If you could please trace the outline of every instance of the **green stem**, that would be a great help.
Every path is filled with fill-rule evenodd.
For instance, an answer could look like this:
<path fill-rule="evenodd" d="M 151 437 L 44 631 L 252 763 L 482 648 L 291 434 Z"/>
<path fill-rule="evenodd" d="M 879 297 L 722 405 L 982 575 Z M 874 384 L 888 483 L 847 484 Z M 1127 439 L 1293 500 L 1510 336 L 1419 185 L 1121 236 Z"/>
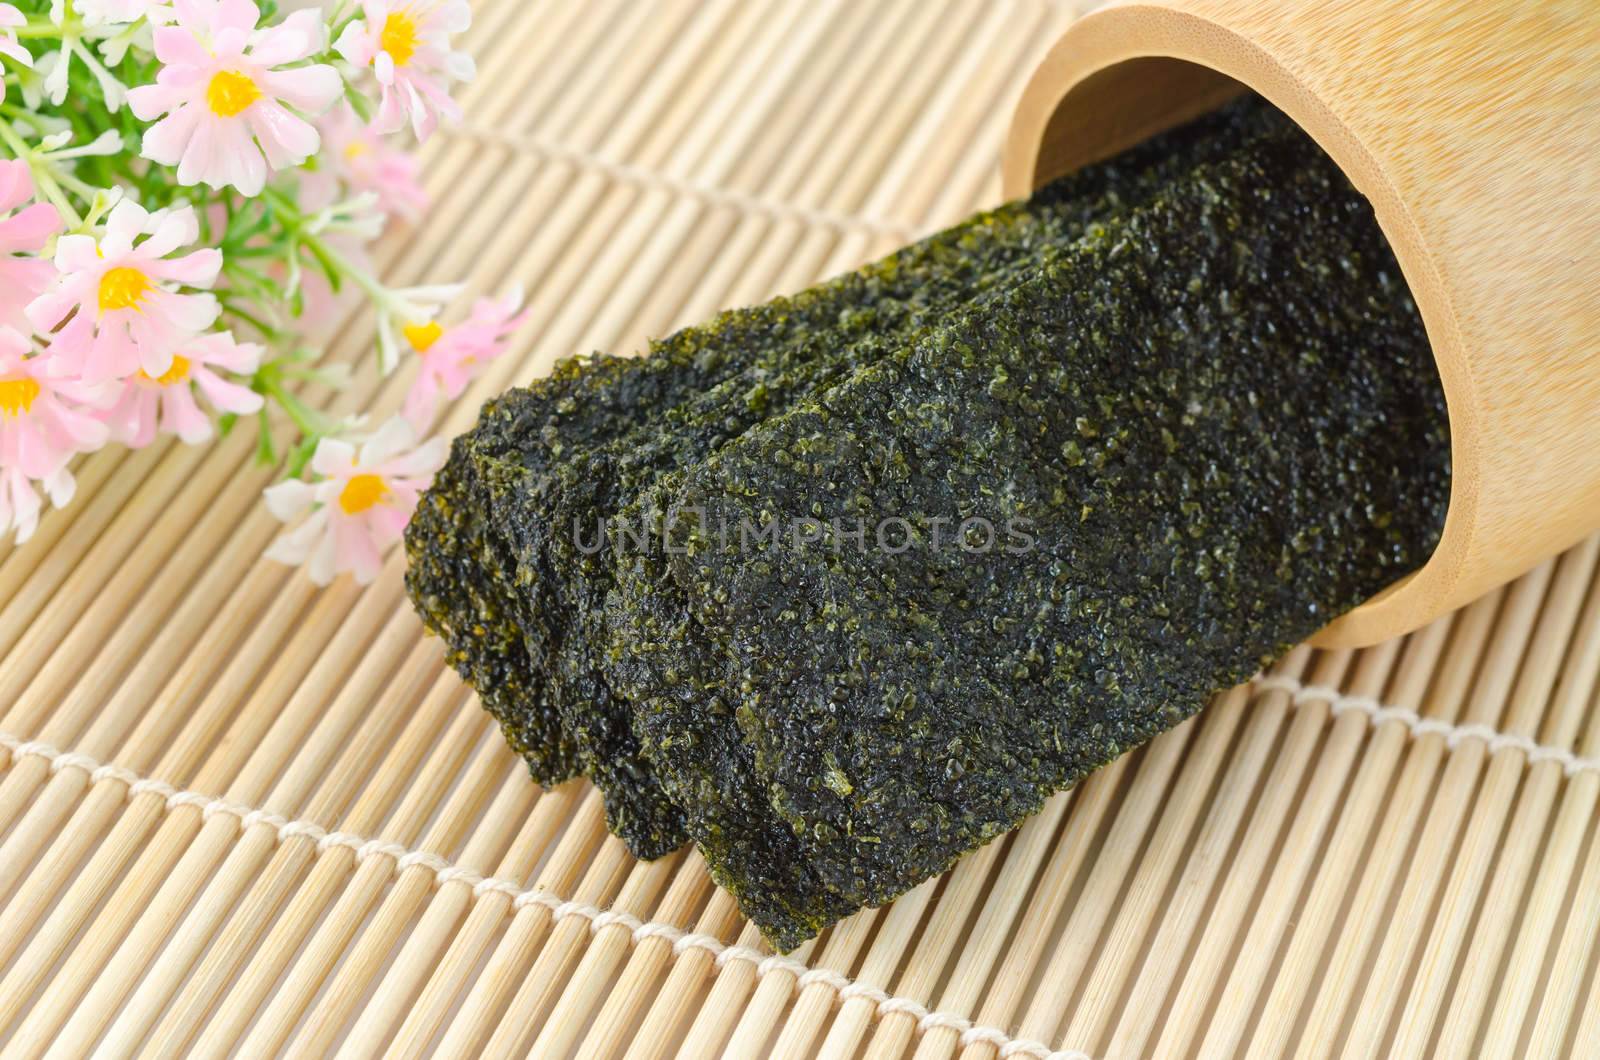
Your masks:
<path fill-rule="evenodd" d="M 315 414 L 296 396 L 284 387 L 279 372 L 273 370 L 258 372 L 257 379 L 258 389 L 281 406 L 304 438 L 319 436 L 325 431 L 325 426 L 317 421 Z"/>
<path fill-rule="evenodd" d="M 269 340 L 276 340 L 281 334 L 280 330 L 272 326 L 254 314 L 239 307 L 235 301 L 222 298 L 223 312 L 227 315 L 247 324 Z"/>
<path fill-rule="evenodd" d="M 18 105 L 8 102 L 0 104 L 0 114 L 7 115 L 18 121 L 25 122 L 39 132 L 44 132 L 48 127 L 40 116 Z"/>
<path fill-rule="evenodd" d="M 9 121 L 0 116 L 0 139 L 12 152 L 16 159 L 30 162 L 33 153 L 31 148 L 21 139 Z"/>
<path fill-rule="evenodd" d="M 305 217 L 283 193 L 271 187 L 266 187 L 262 194 L 284 218 L 286 226 L 301 243 L 313 248 L 315 252 L 334 265 L 366 293 L 377 306 L 393 310 L 400 308 L 395 297 L 382 283 L 319 236 L 306 230 Z"/>
<path fill-rule="evenodd" d="M 74 230 L 83 227 L 82 217 L 73 206 L 58 182 L 58 176 L 66 176 L 59 173 L 54 165 L 42 158 L 22 140 L 9 121 L 0 116 L 0 140 L 19 160 L 26 161 L 33 175 L 38 191 L 58 209 Z"/>
<path fill-rule="evenodd" d="M 9 31 L 19 39 L 59 39 L 69 36 L 76 36 L 82 33 L 84 26 L 82 22 L 74 18 L 68 18 L 59 26 L 48 20 L 31 20 L 23 26 L 12 27 Z"/>
<path fill-rule="evenodd" d="M 61 185 L 77 194 L 81 198 L 87 202 L 93 202 L 96 191 L 92 186 L 59 168 L 52 166 L 53 176 Z"/>

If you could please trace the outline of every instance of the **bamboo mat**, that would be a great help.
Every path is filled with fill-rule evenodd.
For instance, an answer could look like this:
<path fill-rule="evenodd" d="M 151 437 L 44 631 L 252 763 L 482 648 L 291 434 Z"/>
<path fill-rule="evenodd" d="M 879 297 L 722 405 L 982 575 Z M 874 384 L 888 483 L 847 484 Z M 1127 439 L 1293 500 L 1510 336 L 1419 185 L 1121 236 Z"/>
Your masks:
<path fill-rule="evenodd" d="M 1043 813 L 886 909 L 860 914 L 789 957 L 771 957 L 690 852 L 639 864 L 603 832 L 598 797 L 583 783 L 538 791 L 403 602 L 398 553 L 365 591 L 344 581 L 324 590 L 260 555 L 279 529 L 258 499 L 269 479 L 241 431 L 217 447 L 105 451 L 83 462 L 76 506 L 46 518 L 34 542 L 0 552 L 0 1041 L 8 1055 L 325 1054 L 561 1055 L 990 1058 L 1015 1055 L 1558 1054 L 1600 1039 L 1600 844 L 1593 833 L 1600 790 L 1600 591 L 1596 539 L 1413 637 L 1361 652 L 1295 652 L 1269 675 L 1048 804 Z M 482 73 L 466 94 L 467 125 L 425 151 L 435 205 L 423 224 L 382 244 L 385 274 L 398 283 L 467 277 L 483 291 L 522 281 L 534 312 L 520 344 L 451 411 L 450 432 L 466 427 L 481 400 L 573 351 L 639 349 L 646 337 L 842 270 L 998 198 L 997 147 L 1021 81 L 1073 12 L 1048 0 L 483 0 L 470 36 Z M 371 374 L 371 320 L 359 313 L 328 345 L 328 359 L 362 364 L 349 391 L 305 395 L 338 410 L 393 411 L 408 380 Z"/>

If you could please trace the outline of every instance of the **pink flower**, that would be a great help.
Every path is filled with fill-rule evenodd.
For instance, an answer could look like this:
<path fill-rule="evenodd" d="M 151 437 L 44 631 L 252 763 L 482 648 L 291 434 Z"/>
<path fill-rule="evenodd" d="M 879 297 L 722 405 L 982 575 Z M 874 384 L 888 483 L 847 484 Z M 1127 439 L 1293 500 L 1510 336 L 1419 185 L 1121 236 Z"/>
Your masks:
<path fill-rule="evenodd" d="M 48 287 L 55 270 L 51 262 L 34 257 L 18 257 L 17 254 L 37 254 L 60 227 L 59 216 L 54 206 L 37 203 L 11 213 L 19 206 L 31 199 L 34 190 L 28 165 L 21 161 L 0 161 L 0 327 L 8 321 L 15 321 L 26 305 Z"/>
<path fill-rule="evenodd" d="M 265 555 L 277 561 L 292 564 L 309 563 L 309 575 L 318 585 L 327 585 L 338 572 L 351 571 L 362 585 L 368 583 L 380 572 L 382 551 L 399 540 L 422 492 L 446 458 L 446 441 L 437 438 L 416 446 L 413 429 L 402 417 L 391 418 L 357 451 L 351 443 L 331 438 L 321 440 L 311 462 L 311 470 L 321 478 L 315 484 L 291 479 L 265 490 L 266 501 L 273 514 L 286 523 L 309 511 L 304 521 L 274 542 Z"/>
<path fill-rule="evenodd" d="M 132 88 L 127 99 L 135 115 L 146 122 L 167 115 L 145 132 L 142 151 L 146 158 L 165 165 L 176 165 L 180 183 L 236 188 L 247 197 L 262 191 L 269 170 L 297 166 L 319 150 L 319 134 L 302 115 L 315 115 L 330 106 L 343 92 L 343 81 L 331 65 L 319 64 L 279 69 L 317 54 L 323 47 L 324 27 L 321 13 L 313 8 L 292 13 L 280 25 L 256 29 L 259 12 L 253 0 L 175 0 L 176 25 L 155 29 L 155 51 L 163 65 L 155 84 Z"/>
<path fill-rule="evenodd" d="M 453 400 L 461 395 L 469 381 L 481 374 L 487 365 L 506 351 L 505 338 L 526 320 L 526 315 L 518 313 L 522 298 L 518 290 L 499 301 L 489 298 L 479 299 L 466 321 L 447 329 L 432 321 L 403 325 L 402 333 L 421 359 L 421 368 L 405 399 L 403 413 L 419 432 L 432 422 L 441 400 Z"/>
<path fill-rule="evenodd" d="M 74 453 L 95 450 L 107 440 L 107 427 L 77 405 L 79 386 L 49 373 L 46 358 L 30 357 L 30 344 L 14 330 L 0 326 L 0 533 L 15 529 L 17 543 L 25 542 L 34 532 L 42 506 L 32 482 L 41 483 L 55 508 L 69 503 L 76 485 L 67 465 Z"/>
<path fill-rule="evenodd" d="M 23 66 L 31 68 L 33 64 L 31 54 L 17 39 L 15 33 L 10 31 L 26 24 L 27 19 L 16 7 L 8 3 L 0 3 L 0 55 L 7 56 Z M 5 85 L 3 76 L 0 76 L 0 100 L 5 99 Z"/>
<path fill-rule="evenodd" d="M 173 357 L 171 369 L 154 379 L 141 371 L 125 382 L 121 397 L 102 415 L 114 439 L 137 449 L 153 442 L 159 432 L 176 435 L 187 444 L 203 443 L 213 435 L 211 418 L 200 409 L 194 392 L 197 388 L 218 411 L 246 415 L 255 413 L 264 405 L 261 395 L 218 374 L 217 370 L 245 376 L 258 369 L 263 351 L 259 345 L 237 343 L 230 333 L 209 333 L 189 342 Z"/>
<path fill-rule="evenodd" d="M 337 186 L 341 182 L 355 193 L 368 192 L 375 194 L 381 210 L 415 219 L 427 205 L 427 196 L 420 183 L 420 162 L 412 152 L 394 146 L 370 126 L 363 125 L 348 105 L 334 108 L 318 123 L 324 145 L 317 171 L 308 175 L 302 194 L 307 209 L 316 209 L 331 203 L 341 194 Z"/>
<path fill-rule="evenodd" d="M 127 199 L 111 210 L 103 238 L 72 234 L 58 238 L 55 265 L 60 274 L 51 288 L 28 306 L 27 317 L 38 331 L 50 335 L 53 370 L 78 377 L 90 384 L 125 378 L 142 369 L 150 377 L 160 377 L 172 368 L 174 351 L 213 324 L 220 312 L 216 299 L 208 294 L 180 293 L 177 287 L 204 288 L 214 283 L 223 259 L 219 250 L 203 249 L 172 259 L 167 255 L 198 238 L 198 221 L 190 206 L 151 214 Z"/>
<path fill-rule="evenodd" d="M 399 131 L 409 120 L 417 137 L 425 140 L 435 129 L 440 115 L 459 121 L 460 110 L 448 93 L 447 82 L 471 80 L 476 70 L 470 56 L 450 49 L 450 35 L 462 32 L 471 24 L 471 10 L 466 0 L 362 0 L 364 19 L 350 23 L 334 45 L 339 54 L 357 67 L 372 66 L 381 90 L 380 107 L 373 125 L 380 134 Z"/>

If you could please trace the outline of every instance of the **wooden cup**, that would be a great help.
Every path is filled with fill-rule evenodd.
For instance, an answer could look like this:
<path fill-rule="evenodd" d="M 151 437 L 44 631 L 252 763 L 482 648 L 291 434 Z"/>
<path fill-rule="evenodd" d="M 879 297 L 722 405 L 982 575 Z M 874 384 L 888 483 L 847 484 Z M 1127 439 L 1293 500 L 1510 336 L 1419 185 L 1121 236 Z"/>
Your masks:
<path fill-rule="evenodd" d="M 1427 565 L 1326 627 L 1317 643 L 1357 647 L 1408 632 L 1502 584 L 1600 527 L 1600 3 L 1590 0 L 1142 0 L 1112 4 L 1075 22 L 1040 64 L 1022 96 L 1004 150 L 1005 187 L 1010 198 L 1216 107 L 1249 87 L 1283 110 L 1317 141 L 1370 200 L 1420 308 L 1443 382 L 1452 434 L 1452 492 L 1442 539 Z"/>

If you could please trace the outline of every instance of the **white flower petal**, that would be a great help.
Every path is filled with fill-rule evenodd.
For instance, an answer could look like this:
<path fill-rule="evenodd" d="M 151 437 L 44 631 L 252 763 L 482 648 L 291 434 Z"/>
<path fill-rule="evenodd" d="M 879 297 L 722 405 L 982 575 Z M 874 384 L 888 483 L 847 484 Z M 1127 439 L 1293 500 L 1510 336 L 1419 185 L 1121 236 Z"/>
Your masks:
<path fill-rule="evenodd" d="M 366 23 L 360 19 L 347 25 L 335 43 L 334 50 L 340 57 L 354 65 L 361 66 L 370 61 L 370 56 L 365 53 L 365 41 L 368 35 Z"/>
<path fill-rule="evenodd" d="M 412 426 L 403 417 L 395 416 L 384 422 L 380 427 L 362 447 L 360 453 L 360 464 L 364 467 L 375 467 L 411 447 L 416 440 Z"/>
<path fill-rule="evenodd" d="M 64 467 L 52 475 L 41 481 L 53 506 L 57 509 L 63 508 L 71 502 L 75 493 L 76 483 L 74 478 L 69 469 Z"/>
<path fill-rule="evenodd" d="M 113 208 L 106 222 L 107 242 L 132 244 L 136 237 L 148 231 L 151 219 L 148 211 L 131 199 L 124 199 Z"/>
<path fill-rule="evenodd" d="M 337 438 L 326 437 L 320 440 L 311 462 L 311 468 L 316 474 L 324 476 L 345 475 L 356 465 L 356 448 L 348 442 Z"/>
<path fill-rule="evenodd" d="M 282 522 L 290 522 L 314 502 L 314 488 L 312 484 L 296 479 L 289 479 L 264 489 L 263 494 L 269 511 Z"/>

